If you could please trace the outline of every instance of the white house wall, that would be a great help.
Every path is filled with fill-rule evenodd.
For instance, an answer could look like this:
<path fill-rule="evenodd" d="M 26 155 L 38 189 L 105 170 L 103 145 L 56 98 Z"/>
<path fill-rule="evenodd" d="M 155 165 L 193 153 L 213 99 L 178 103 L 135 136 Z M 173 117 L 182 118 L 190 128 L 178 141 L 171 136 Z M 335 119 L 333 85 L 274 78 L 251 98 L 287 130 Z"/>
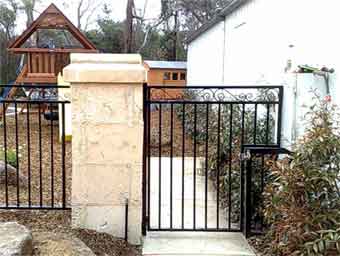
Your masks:
<path fill-rule="evenodd" d="M 223 62 L 224 56 L 224 22 L 221 22 L 212 28 L 205 32 L 205 36 L 201 36 L 191 43 L 188 48 L 188 59 L 187 66 L 188 64 L 187 79 L 188 85 L 220 85 L 224 83 L 223 74 L 224 66 Z"/>
<path fill-rule="evenodd" d="M 326 84 L 323 78 L 316 76 L 290 73 L 300 65 L 305 64 L 319 68 L 326 66 L 335 69 L 337 74 L 340 70 L 340 64 L 338 50 L 340 43 L 340 37 L 335 35 L 336 27 L 340 20 L 338 13 L 340 6 L 340 1 L 332 0 L 319 1 L 303 0 L 279 0 L 275 1 L 269 0 L 253 0 L 225 19 L 226 34 L 225 47 L 224 84 L 264 84 L 285 85 L 283 120 L 283 145 L 288 147 L 296 141 L 304 132 L 306 124 L 303 120 L 307 109 L 313 102 L 311 90 L 318 90 L 321 97 L 326 95 Z M 340 88 L 337 84 L 336 73 L 330 79 L 330 89 L 334 102 L 340 103 Z M 284 72 L 290 59 L 292 66 L 291 71 Z"/>
<path fill-rule="evenodd" d="M 282 83 L 288 60 L 292 60 L 294 66 L 305 64 L 320 67 L 324 66 L 333 67 L 340 71 L 338 48 L 340 43 L 340 37 L 335 34 L 340 20 L 338 12 L 340 8 L 340 1 L 334 0 L 325 0 L 321 1 L 311 0 L 253 0 L 226 18 L 225 62 L 224 69 L 224 84 L 242 83 L 271 84 Z"/>
<path fill-rule="evenodd" d="M 335 69 L 336 73 L 331 76 L 330 83 L 330 90 L 334 102 L 340 104 L 340 86 L 337 78 L 340 71 L 340 57 L 339 52 L 340 38 L 337 34 L 340 21 L 340 0 L 325 0 L 321 1 L 313 0 L 252 0 L 227 17 L 224 23 L 224 32 L 225 38 L 218 40 L 221 34 L 222 24 L 203 34 L 192 42 L 189 47 L 188 66 L 189 81 L 193 84 L 213 84 L 223 78 L 222 83 L 226 85 L 281 85 L 285 86 L 283 129 L 285 140 L 285 146 L 290 144 L 304 131 L 304 125 L 301 120 L 305 111 L 302 105 L 312 105 L 312 96 L 309 92 L 311 88 L 319 90 L 321 95 L 325 95 L 325 79 L 311 75 L 296 75 L 293 71 L 300 65 L 308 65 L 320 68 L 324 66 Z M 286 72 L 289 61 L 293 67 Z M 224 42 L 224 49 L 221 49 L 220 42 Z M 221 66 L 224 71 L 222 77 L 220 74 Z M 219 58 L 222 53 L 224 57 L 224 61 Z M 295 101 L 295 92 L 297 97 Z"/>

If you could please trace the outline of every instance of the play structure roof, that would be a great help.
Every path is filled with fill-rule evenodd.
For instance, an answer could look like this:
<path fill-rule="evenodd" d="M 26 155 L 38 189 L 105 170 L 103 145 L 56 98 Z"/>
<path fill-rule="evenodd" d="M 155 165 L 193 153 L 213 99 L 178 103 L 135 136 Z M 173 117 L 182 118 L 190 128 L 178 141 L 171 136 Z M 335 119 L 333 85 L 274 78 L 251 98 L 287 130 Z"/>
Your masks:
<path fill-rule="evenodd" d="M 23 52 L 31 48 L 21 48 L 25 42 L 29 39 L 31 35 L 39 29 L 63 29 L 69 31 L 72 35 L 84 48 L 79 50 L 87 52 L 87 51 L 92 52 L 97 52 L 96 48 L 85 36 L 77 27 L 75 27 L 69 19 L 52 3 L 46 10 L 41 13 L 41 14 L 11 45 L 10 43 L 9 49 L 10 51 L 19 52 Z M 45 49 L 41 48 L 40 51 L 48 51 L 52 49 Z M 77 52 L 77 49 L 68 49 L 72 52 Z M 66 53 L 68 51 L 65 49 Z"/>

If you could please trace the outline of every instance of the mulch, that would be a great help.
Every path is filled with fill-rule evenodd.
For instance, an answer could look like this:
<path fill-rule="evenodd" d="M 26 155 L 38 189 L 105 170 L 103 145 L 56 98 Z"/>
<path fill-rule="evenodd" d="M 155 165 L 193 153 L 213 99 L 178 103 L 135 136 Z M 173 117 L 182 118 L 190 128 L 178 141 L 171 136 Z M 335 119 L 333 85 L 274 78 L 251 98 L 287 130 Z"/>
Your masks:
<path fill-rule="evenodd" d="M 160 118 L 158 109 L 150 112 L 150 155 L 154 157 L 158 157 L 161 152 L 161 157 L 170 157 L 172 148 L 172 157 L 183 157 L 183 152 L 185 157 L 194 157 L 194 140 L 192 134 L 189 134 L 186 123 L 183 130 L 183 121 L 176 113 L 176 111 L 173 112 L 173 118 L 172 125 L 173 129 L 171 133 L 171 114 L 170 110 L 162 110 L 161 119 Z M 196 141 L 196 156 L 205 156 L 205 143 L 201 143 L 200 141 Z M 184 146 L 184 152 L 183 150 L 183 144 Z M 161 123 L 158 121 L 161 120 Z"/>
<path fill-rule="evenodd" d="M 19 184 L 19 198 L 17 195 L 17 185 L 8 186 L 8 205 L 16 205 L 19 199 L 20 206 L 27 206 L 30 200 L 33 206 L 40 206 L 40 196 L 42 195 L 42 206 L 52 207 L 52 203 L 57 207 L 61 207 L 62 203 L 63 180 L 62 169 L 62 144 L 59 137 L 59 121 L 47 121 L 41 115 L 41 149 L 39 143 L 39 115 L 31 108 L 28 123 L 26 113 L 18 114 L 17 128 L 14 116 L 6 116 L 6 127 L 7 149 L 16 153 L 16 128 L 18 131 L 18 144 L 19 150 L 18 155 L 20 176 L 25 177 L 25 181 Z M 72 176 L 72 157 L 71 142 L 66 142 L 65 171 L 65 180 L 66 202 L 70 203 Z M 4 184 L 0 186 L 0 206 L 6 203 L 6 187 Z M 0 130 L 0 147 L 4 148 L 4 124 Z M 40 180 L 42 185 L 40 187 Z"/>
<path fill-rule="evenodd" d="M 123 240 L 115 238 L 107 234 L 97 232 L 83 229 L 72 229 L 71 224 L 71 212 L 69 211 L 11 211 L 7 210 L 5 211 L 0 211 L 0 222 L 5 222 L 14 221 L 24 225 L 32 231 L 34 240 L 34 234 L 41 232 L 50 232 L 64 234 L 76 237 L 83 241 L 96 255 L 121 256 L 141 256 L 141 249 L 130 245 Z"/>
<path fill-rule="evenodd" d="M 267 240 L 265 236 L 254 236 L 247 239 L 249 244 L 250 244 L 256 253 L 257 256 L 272 256 L 272 253 L 270 253 L 270 245 L 268 239 Z"/>

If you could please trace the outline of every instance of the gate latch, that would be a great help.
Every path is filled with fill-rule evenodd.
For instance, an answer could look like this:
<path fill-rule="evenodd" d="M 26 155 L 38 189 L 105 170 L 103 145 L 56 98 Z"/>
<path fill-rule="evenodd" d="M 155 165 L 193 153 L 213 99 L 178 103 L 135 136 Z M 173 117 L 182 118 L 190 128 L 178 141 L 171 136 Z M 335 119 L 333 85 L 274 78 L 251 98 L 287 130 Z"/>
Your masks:
<path fill-rule="evenodd" d="M 246 150 L 246 151 L 240 154 L 240 158 L 242 162 L 243 161 L 250 160 L 251 159 L 251 155 L 250 150 Z"/>

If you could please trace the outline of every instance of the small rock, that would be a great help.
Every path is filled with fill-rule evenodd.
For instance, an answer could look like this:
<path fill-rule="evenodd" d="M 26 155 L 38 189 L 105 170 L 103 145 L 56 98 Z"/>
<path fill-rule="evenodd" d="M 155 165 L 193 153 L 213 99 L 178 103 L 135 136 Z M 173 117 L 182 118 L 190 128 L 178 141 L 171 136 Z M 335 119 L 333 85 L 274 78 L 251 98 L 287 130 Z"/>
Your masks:
<path fill-rule="evenodd" d="M 10 185 L 16 186 L 17 184 L 17 169 L 9 164 L 7 164 L 7 184 Z M 0 184 L 6 184 L 6 176 L 5 163 L 4 161 L 0 161 Z M 23 185 L 24 187 L 27 183 L 27 180 L 25 176 L 24 176 L 19 173 L 19 185 Z"/>
<path fill-rule="evenodd" d="M 35 254 L 39 255 L 60 256 L 60 255 L 67 256 L 95 256 L 91 249 L 86 246 L 81 240 L 75 237 L 65 234 L 46 232 L 42 232 L 40 233 L 34 233 L 34 248 Z"/>
<path fill-rule="evenodd" d="M 19 224 L 15 222 L 8 222 L 6 223 L 0 223 L 0 255 L 5 256 L 19 256 L 23 255 L 27 256 L 32 255 L 33 246 L 32 245 L 32 236 L 30 231 L 26 227 Z"/>

